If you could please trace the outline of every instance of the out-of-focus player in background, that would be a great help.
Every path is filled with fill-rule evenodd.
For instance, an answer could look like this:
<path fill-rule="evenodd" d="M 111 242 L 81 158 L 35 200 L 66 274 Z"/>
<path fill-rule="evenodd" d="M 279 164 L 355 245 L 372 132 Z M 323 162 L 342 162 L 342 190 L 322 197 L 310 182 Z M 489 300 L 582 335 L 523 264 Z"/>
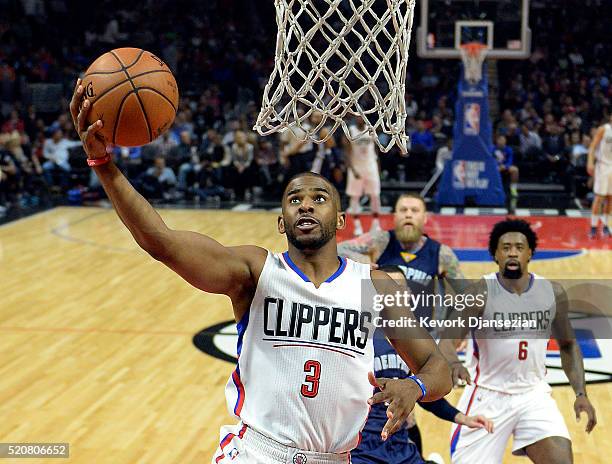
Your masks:
<path fill-rule="evenodd" d="M 546 370 L 545 364 L 547 345 L 551 335 L 557 340 L 560 348 L 562 367 L 576 395 L 574 406 L 577 420 L 583 411 L 589 416 L 585 431 L 590 432 L 596 426 L 596 413 L 587 396 L 582 355 L 568 318 L 568 303 L 566 294 L 561 286 L 529 272 L 528 265 L 537 247 L 537 236 L 526 221 L 519 220 L 506 220 L 496 224 L 490 234 L 489 250 L 499 267 L 498 272 L 486 275 L 468 291 L 474 295 L 476 303 L 463 311 L 462 318 L 476 317 L 486 321 L 521 321 L 528 323 L 520 328 L 473 328 L 468 353 L 469 364 L 467 370 L 457 358 L 454 340 L 464 338 L 470 330 L 470 326 L 445 332 L 439 346 L 452 365 L 454 383 L 464 380 L 468 383 L 457 407 L 466 414 L 485 414 L 495 422 L 495 434 L 489 434 L 477 429 L 466 429 L 458 425 L 451 432 L 451 457 L 454 464 L 472 464 L 476 462 L 500 463 L 510 436 L 514 437 L 512 451 L 514 455 L 526 455 L 535 463 L 567 464 L 573 462 L 570 436 L 563 418 L 551 394 L 551 388 L 545 380 Z"/>
<path fill-rule="evenodd" d="M 350 461 L 350 450 L 356 446 L 370 405 L 387 402 L 387 420 L 380 435 L 385 440 L 399 429 L 418 400 L 432 401 L 446 395 L 451 389 L 450 369 L 431 338 L 419 327 L 385 331 L 393 346 L 416 375 L 403 379 L 373 378 L 372 301 L 362 298 L 362 290 L 390 297 L 398 287 L 388 275 L 367 265 L 337 257 L 336 231 L 345 227 L 345 214 L 341 212 L 339 194 L 329 181 L 317 174 L 306 172 L 291 179 L 283 194 L 282 215 L 278 217 L 278 231 L 288 237 L 288 252 L 275 254 L 257 246 L 225 247 L 203 234 L 170 229 L 151 205 L 140 195 L 112 162 L 104 139 L 100 135 L 102 121 L 98 120 L 88 127 L 86 122 L 91 106 L 79 79 L 70 106 L 73 120 L 89 160 L 117 213 L 141 248 L 173 270 L 195 287 L 206 292 L 226 295 L 231 299 L 235 319 L 238 323 L 238 365 L 225 386 L 228 410 L 240 421 L 237 426 L 222 427 L 220 444 L 212 460 L 214 464 L 229 462 L 236 464 L 338 463 Z M 382 309 L 384 317 L 398 319 L 411 314 L 394 305 Z M 379 387 L 381 391 L 372 396 L 371 385 Z"/>
<path fill-rule="evenodd" d="M 346 193 L 350 199 L 348 212 L 354 217 L 354 235 L 358 236 L 364 233 L 360 219 L 361 209 L 361 197 L 368 194 L 373 218 L 370 231 L 380 230 L 379 216 L 381 207 L 380 198 L 381 186 L 377 152 L 373 134 L 367 132 L 367 128 L 362 117 L 357 117 L 355 125 L 350 125 L 349 130 L 354 140 L 350 141 L 345 137 L 343 139 L 348 173 L 347 180 Z"/>
<path fill-rule="evenodd" d="M 395 230 L 385 231 L 381 230 L 370 232 L 354 239 L 342 242 L 338 246 L 339 254 L 361 262 L 371 262 L 383 266 L 395 266 L 403 275 L 404 279 L 412 282 L 414 286 L 425 287 L 436 290 L 433 285 L 438 278 L 444 279 L 453 287 L 463 283 L 464 277 L 457 258 L 451 248 L 427 236 L 424 231 L 428 216 L 424 199 L 418 195 L 402 194 L 396 202 L 394 216 Z M 414 414 L 411 414 L 408 423 L 408 434 L 420 452 L 422 451 L 421 436 Z M 441 312 L 442 308 L 422 307 L 415 308 L 415 317 L 445 318 L 446 314 Z M 440 310 L 436 315 L 436 309 Z"/>
<path fill-rule="evenodd" d="M 397 265 L 404 272 L 406 279 L 424 281 L 439 277 L 450 279 L 463 279 L 465 275 L 461 271 L 457 257 L 451 248 L 427 236 L 424 231 L 428 216 L 425 202 L 423 198 L 414 194 L 402 194 L 396 201 L 394 213 L 394 229 L 389 231 L 385 230 L 372 231 L 357 238 L 340 243 L 338 248 L 340 254 L 361 262 L 369 262 L 381 265 Z"/>
<path fill-rule="evenodd" d="M 592 205 L 590 238 L 596 238 L 599 222 L 603 223 L 603 237 L 610 237 L 610 217 L 612 213 L 612 113 L 609 117 L 609 122 L 599 127 L 589 148 L 587 164 L 587 171 L 589 175 L 594 176 L 594 181 L 593 190 L 595 197 Z"/>

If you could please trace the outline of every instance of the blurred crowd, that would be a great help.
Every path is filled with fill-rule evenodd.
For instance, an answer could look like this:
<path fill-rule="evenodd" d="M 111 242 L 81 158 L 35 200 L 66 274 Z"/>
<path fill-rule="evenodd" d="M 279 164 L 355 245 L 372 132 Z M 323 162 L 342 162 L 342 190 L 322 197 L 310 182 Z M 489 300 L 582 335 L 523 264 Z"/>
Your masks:
<path fill-rule="evenodd" d="M 77 76 L 104 50 L 129 45 L 151 50 L 160 55 L 175 73 L 181 92 L 181 101 L 174 126 L 162 137 L 142 148 L 115 148 L 115 160 L 139 190 L 150 199 L 166 201 L 194 200 L 198 201 L 243 200 L 276 196 L 292 172 L 319 158 L 318 168 L 342 189 L 346 171 L 340 139 L 323 146 L 296 145 L 282 136 L 262 138 L 252 131 L 263 88 L 272 65 L 276 29 L 273 3 L 254 0 L 146 1 L 137 8 L 126 9 L 124 1 L 104 0 L 97 2 L 95 16 L 73 0 L 0 0 L 0 141 L 0 214 L 9 204 L 34 205 L 53 193 L 78 200 L 83 196 L 101 196 L 101 188 L 85 163 L 67 108 Z M 605 21 L 598 20 L 597 0 L 586 0 L 592 8 L 584 8 L 584 1 L 557 2 L 538 0 L 531 11 L 534 55 L 527 61 L 497 61 L 499 80 L 499 118 L 496 122 L 493 152 L 512 192 L 519 180 L 562 184 L 571 195 L 585 196 L 589 187 L 584 165 L 592 131 L 608 116 L 612 94 L 609 57 L 612 52 Z M 381 156 L 382 181 L 428 180 L 437 159 L 447 157 L 452 147 L 453 110 L 459 67 L 457 61 L 422 60 L 411 52 L 406 98 L 407 130 L 411 137 L 410 157 L 402 157 L 396 151 Z"/>

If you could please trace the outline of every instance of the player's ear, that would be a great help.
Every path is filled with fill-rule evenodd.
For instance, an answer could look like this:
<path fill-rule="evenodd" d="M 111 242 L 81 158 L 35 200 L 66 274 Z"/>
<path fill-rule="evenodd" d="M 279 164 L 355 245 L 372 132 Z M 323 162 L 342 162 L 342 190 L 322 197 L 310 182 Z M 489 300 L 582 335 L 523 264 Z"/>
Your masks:
<path fill-rule="evenodd" d="M 346 213 L 341 211 L 337 213 L 337 219 L 336 228 L 337 230 L 341 230 L 345 228 L 346 226 Z"/>
<path fill-rule="evenodd" d="M 285 234 L 286 230 L 285 229 L 284 219 L 282 215 L 279 215 L 278 217 L 277 224 L 278 230 L 280 234 Z"/>

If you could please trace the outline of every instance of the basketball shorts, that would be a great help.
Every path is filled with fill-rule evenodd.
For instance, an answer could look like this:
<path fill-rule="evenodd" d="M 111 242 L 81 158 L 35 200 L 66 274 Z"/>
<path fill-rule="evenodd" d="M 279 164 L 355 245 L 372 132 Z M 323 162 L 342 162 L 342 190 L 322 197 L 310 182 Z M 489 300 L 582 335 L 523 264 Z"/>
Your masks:
<path fill-rule="evenodd" d="M 599 162 L 597 162 L 595 168 L 594 179 L 594 183 L 593 190 L 595 194 L 603 196 L 612 195 L 612 165 Z"/>
<path fill-rule="evenodd" d="M 425 464 L 421 457 L 415 444 L 410 440 L 406 429 L 399 431 L 391 436 L 384 442 L 379 434 L 384 424 L 382 424 L 376 433 L 368 433 L 365 429 L 362 433 L 362 440 L 358 447 L 351 451 L 351 463 L 356 464 Z"/>
<path fill-rule="evenodd" d="M 360 175 L 360 179 L 356 179 L 351 169 L 348 170 L 348 174 L 346 192 L 347 196 L 355 196 L 360 197 L 364 195 L 380 196 L 381 187 L 380 184 L 380 176 L 377 168 L 369 169 L 362 169 L 358 171 Z"/>
<path fill-rule="evenodd" d="M 349 452 L 340 454 L 311 452 L 285 446 L 261 434 L 241 422 L 233 426 L 225 426 L 221 428 L 220 445 L 212 459 L 211 464 L 329 464 L 350 463 L 350 456 Z"/>
<path fill-rule="evenodd" d="M 483 415 L 494 421 L 494 434 L 489 434 L 485 429 L 471 429 L 464 426 L 456 425 L 451 429 L 451 459 L 453 464 L 472 464 L 480 462 L 491 464 L 501 464 L 504 452 L 509 439 L 513 435 L 512 453 L 517 456 L 524 455 L 527 446 L 549 437 L 562 437 L 570 439 L 567 427 L 547 384 L 542 384 L 525 393 L 515 394 L 503 393 L 472 385 L 466 386 L 457 408 L 467 415 Z"/>

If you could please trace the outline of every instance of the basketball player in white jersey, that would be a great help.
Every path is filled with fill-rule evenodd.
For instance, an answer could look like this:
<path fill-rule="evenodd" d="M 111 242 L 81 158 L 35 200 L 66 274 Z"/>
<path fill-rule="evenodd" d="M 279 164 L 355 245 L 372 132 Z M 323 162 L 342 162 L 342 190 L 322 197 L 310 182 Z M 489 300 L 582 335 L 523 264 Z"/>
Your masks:
<path fill-rule="evenodd" d="M 288 237 L 288 252 L 275 254 L 257 246 L 225 247 L 210 237 L 196 233 L 170 229 L 151 205 L 138 193 L 110 160 L 105 141 L 99 133 L 103 122 L 99 120 L 88 127 L 86 123 L 91 104 L 86 98 L 79 110 L 84 88 L 79 80 L 69 108 L 88 158 L 87 164 L 93 167 L 117 213 L 140 247 L 200 290 L 230 297 L 239 333 L 238 364 L 226 387 L 226 398 L 230 412 L 240 419 L 238 426 L 223 428 L 219 447 L 212 459 L 213 463 L 254 464 L 331 464 L 351 461 L 349 451 L 358 444 L 360 431 L 366 421 L 369 405 L 387 402 L 389 419 L 382 432 L 382 440 L 398 430 L 418 400 L 431 401 L 448 394 L 452 385 L 449 367 L 434 342 L 423 329 L 390 330 L 386 333 L 397 352 L 416 375 L 402 380 L 373 378 L 373 326 L 370 300 L 361 297 L 362 292 L 390 296 L 398 287 L 386 273 L 370 270 L 369 265 L 338 258 L 335 232 L 345 226 L 345 215 L 340 210 L 340 195 L 326 179 L 314 173 L 300 174 L 289 182 L 282 199 L 282 215 L 278 217 L 278 231 Z M 382 316 L 394 320 L 411 313 L 395 306 L 382 308 Z M 378 386 L 381 391 L 372 396 L 372 386 Z"/>
<path fill-rule="evenodd" d="M 610 237 L 610 222 L 612 211 L 612 113 L 609 118 L 609 122 L 599 127 L 589 148 L 587 163 L 587 171 L 589 175 L 594 176 L 594 184 L 593 189 L 595 196 L 592 206 L 591 219 L 591 226 L 590 237 L 594 239 L 597 235 L 598 221 L 603 222 L 603 237 Z"/>
<path fill-rule="evenodd" d="M 380 195 L 381 191 L 377 152 L 373 134 L 369 133 L 362 117 L 358 117 L 355 124 L 349 127 L 351 135 L 354 140 L 350 141 L 344 137 L 344 147 L 348 172 L 346 192 L 350 199 L 348 212 L 354 216 L 354 235 L 358 236 L 364 232 L 360 219 L 361 208 L 360 201 L 362 196 L 368 195 L 370 199 L 370 208 L 372 212 L 373 219 L 370 231 L 376 231 L 381 229 L 378 217 L 380 213 Z"/>
<path fill-rule="evenodd" d="M 468 353 L 468 369 L 464 368 L 457 358 L 453 338 L 463 338 L 470 330 L 469 325 L 454 334 L 449 332 L 440 343 L 440 348 L 451 363 L 455 382 L 462 380 L 468 383 L 456 408 L 466 414 L 486 414 L 495 424 L 494 434 L 455 425 L 451 432 L 451 457 L 454 464 L 501 463 L 505 448 L 511 435 L 514 437 L 512 450 L 514 455 L 526 455 L 536 464 L 568 464 L 573 462 L 570 436 L 561 414 L 551 394 L 551 387 L 545 382 L 546 368 L 545 363 L 547 346 L 551 333 L 560 346 L 562 367 L 576 395 L 574 406 L 577 420 L 584 411 L 588 417 L 586 431 L 590 432 L 596 424 L 595 411 L 587 396 L 582 355 L 568 318 L 568 303 L 564 290 L 558 285 L 528 271 L 528 264 L 537 246 L 537 237 L 527 222 L 520 220 L 506 220 L 495 225 L 490 235 L 489 250 L 499 267 L 498 272 L 487 275 L 476 284 L 473 294 L 481 297 L 480 303 L 463 312 L 461 319 L 468 322 L 470 317 L 478 317 L 485 321 L 523 321 L 534 326 L 513 327 L 473 328 Z"/>

